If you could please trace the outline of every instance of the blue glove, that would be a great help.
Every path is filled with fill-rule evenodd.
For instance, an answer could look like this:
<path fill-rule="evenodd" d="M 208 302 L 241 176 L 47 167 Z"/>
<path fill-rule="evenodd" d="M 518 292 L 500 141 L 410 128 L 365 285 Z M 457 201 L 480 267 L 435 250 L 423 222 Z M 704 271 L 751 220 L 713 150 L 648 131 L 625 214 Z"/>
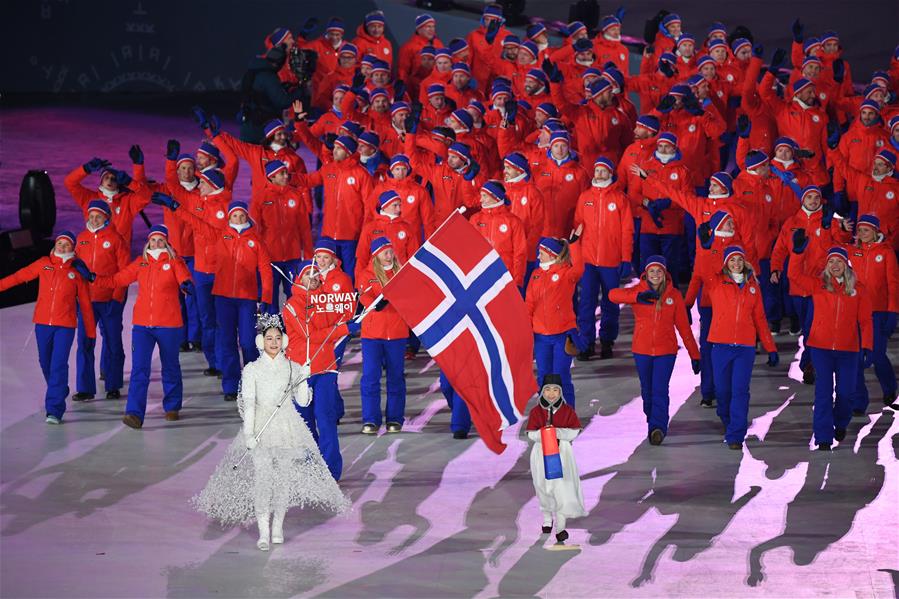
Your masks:
<path fill-rule="evenodd" d="M 793 246 L 793 253 L 799 254 L 803 253 L 808 245 L 809 240 L 804 229 L 800 228 L 794 231 L 792 236 Z"/>
<path fill-rule="evenodd" d="M 838 125 L 832 121 L 827 124 L 827 144 L 830 149 L 836 149 L 839 144 L 841 133 Z"/>
<path fill-rule="evenodd" d="M 326 133 L 322 139 L 324 146 L 329 150 L 333 150 L 335 142 L 338 136 L 334 133 Z"/>
<path fill-rule="evenodd" d="M 300 34 L 304 39 L 308 39 L 310 34 L 315 30 L 318 24 L 318 19 L 314 17 L 311 17 L 306 19 L 300 30 Z"/>
<path fill-rule="evenodd" d="M 467 181 L 473 181 L 478 174 L 480 169 L 480 165 L 476 161 L 472 160 L 469 169 L 463 177 L 463 179 Z"/>
<path fill-rule="evenodd" d="M 353 92 L 358 94 L 357 90 L 362 90 L 364 86 L 365 82 L 365 77 L 358 68 L 354 75 L 351 84 L 351 88 Z"/>
<path fill-rule="evenodd" d="M 833 78 L 836 83 L 842 83 L 844 79 L 845 73 L 845 62 L 841 59 L 837 59 L 833 61 L 832 69 L 833 67 Z"/>
<path fill-rule="evenodd" d="M 126 172 L 122 170 L 115 170 L 115 176 L 117 184 L 122 187 L 127 187 L 132 181 L 131 176 Z"/>
<path fill-rule="evenodd" d="M 626 13 L 625 7 L 621 6 L 614 12 L 614 16 L 621 22 L 623 22 L 624 16 Z"/>
<path fill-rule="evenodd" d="M 672 65 L 665 61 L 659 61 L 658 70 L 667 78 L 673 78 L 676 73 Z"/>
<path fill-rule="evenodd" d="M 779 355 L 777 351 L 773 352 L 769 352 L 767 362 L 768 367 L 776 367 L 779 363 Z"/>
<path fill-rule="evenodd" d="M 691 360 L 691 367 L 694 374 L 700 374 L 701 368 L 701 361 L 697 359 L 693 359 L 695 360 Z"/>
<path fill-rule="evenodd" d="M 75 258 L 72 262 L 72 268 L 82 276 L 87 282 L 92 282 L 96 279 L 96 275 L 90 271 L 86 264 L 80 258 Z"/>
<path fill-rule="evenodd" d="M 493 44 L 498 34 L 501 24 L 498 19 L 493 19 L 488 26 L 487 30 L 485 34 L 485 39 L 488 44 Z"/>
<path fill-rule="evenodd" d="M 769 67 L 769 71 L 776 75 L 785 62 L 786 56 L 786 51 L 778 47 L 775 51 L 770 62 Z"/>
<path fill-rule="evenodd" d="M 555 64 L 547 58 L 545 58 L 541 64 L 541 68 L 546 75 L 548 79 L 552 82 L 558 83 L 561 79 L 561 74 Z"/>
<path fill-rule="evenodd" d="M 140 165 L 144 164 L 144 156 L 142 150 L 139 145 L 132 145 L 129 151 L 129 156 L 131 159 L 133 164 Z"/>
<path fill-rule="evenodd" d="M 374 311 L 379 312 L 386 308 L 389 304 L 389 301 L 386 299 L 382 299 L 373 307 Z"/>
<path fill-rule="evenodd" d="M 794 41 L 801 44 L 803 42 L 804 26 L 800 21 L 798 17 L 792 24 L 791 29 Z"/>
<path fill-rule="evenodd" d="M 899 314 L 892 312 L 887 312 L 886 315 L 883 326 L 883 330 L 885 335 L 888 339 L 892 337 L 895 332 L 897 328 L 897 322 L 899 322 Z"/>
<path fill-rule="evenodd" d="M 833 206 L 829 203 L 825 203 L 822 207 L 822 216 L 821 227 L 826 230 L 829 230 L 832 224 L 833 218 L 835 214 Z"/>
<path fill-rule="evenodd" d="M 176 139 L 171 139 L 167 141 L 166 152 L 166 158 L 169 160 L 177 160 L 178 156 L 180 153 L 180 144 Z"/>
<path fill-rule="evenodd" d="M 835 213 L 845 216 L 849 214 L 849 204 L 845 192 L 835 192 L 831 201 L 832 206 Z"/>
<path fill-rule="evenodd" d="M 151 197 L 151 202 L 169 209 L 173 211 L 177 209 L 181 205 L 170 196 L 161 192 L 154 192 Z"/>
<path fill-rule="evenodd" d="M 518 104 L 515 99 L 510 99 L 505 102 L 504 106 L 506 114 L 506 121 L 510 124 L 514 123 L 518 110 Z"/>
<path fill-rule="evenodd" d="M 863 368 L 867 369 L 873 365 L 874 357 L 872 350 L 865 348 L 862 350 L 863 364 Z"/>
<path fill-rule="evenodd" d="M 665 95 L 661 100 L 657 106 L 657 110 L 661 113 L 666 114 L 670 112 L 674 108 L 676 101 L 675 97 L 671 95 Z"/>
<path fill-rule="evenodd" d="M 277 310 L 275 306 L 268 302 L 260 302 L 259 305 L 258 312 L 261 314 L 276 314 Z"/>
<path fill-rule="evenodd" d="M 200 128 L 204 130 L 208 128 L 208 121 L 205 112 L 201 107 L 197 106 L 193 106 L 191 109 L 194 119 L 200 127 Z"/>
<path fill-rule="evenodd" d="M 652 290 L 644 290 L 646 291 L 639 292 L 636 297 L 638 303 L 645 304 L 652 304 L 660 298 L 660 294 L 656 291 Z"/>
<path fill-rule="evenodd" d="M 214 138 L 220 134 L 221 125 L 221 121 L 217 115 L 212 115 L 209 119 L 207 125 L 208 125 L 206 129 L 210 137 Z"/>
<path fill-rule="evenodd" d="M 630 262 L 625 261 L 620 263 L 619 270 L 619 277 L 622 278 L 629 276 L 632 272 L 632 266 Z"/>
<path fill-rule="evenodd" d="M 684 97 L 683 103 L 684 109 L 692 115 L 696 116 L 700 116 L 704 113 L 704 109 L 697 99 L 692 93 Z"/>
<path fill-rule="evenodd" d="M 348 331 L 350 336 L 358 336 L 361 330 L 361 323 L 357 322 L 354 320 L 349 320 L 346 324 Z"/>
<path fill-rule="evenodd" d="M 713 242 L 713 236 L 710 222 L 706 222 L 699 225 L 697 229 L 697 235 L 699 239 L 701 247 L 704 249 L 711 249 Z"/>
<path fill-rule="evenodd" d="M 194 287 L 192 281 L 188 280 L 182 283 L 179 287 L 182 292 L 186 295 L 194 295 Z"/>
<path fill-rule="evenodd" d="M 737 122 L 737 132 L 740 138 L 747 139 L 749 138 L 752 126 L 750 118 L 747 115 L 743 114 L 738 117 Z"/>
<path fill-rule="evenodd" d="M 752 55 L 757 58 L 762 58 L 764 52 L 764 48 L 762 44 L 756 43 L 752 48 Z"/>
<path fill-rule="evenodd" d="M 406 92 L 406 86 L 403 80 L 397 80 L 394 85 L 394 94 L 393 98 L 394 102 L 402 101 L 402 99 Z"/>
<path fill-rule="evenodd" d="M 99 158 L 95 157 L 83 165 L 84 171 L 89 174 L 97 172 L 104 168 L 109 166 L 111 164 L 109 161 Z"/>

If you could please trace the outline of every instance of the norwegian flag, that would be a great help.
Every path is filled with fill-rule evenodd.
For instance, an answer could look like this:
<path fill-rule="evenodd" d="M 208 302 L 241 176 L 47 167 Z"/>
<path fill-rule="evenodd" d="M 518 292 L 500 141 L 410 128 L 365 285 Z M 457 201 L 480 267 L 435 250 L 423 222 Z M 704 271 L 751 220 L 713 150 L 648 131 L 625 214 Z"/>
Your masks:
<path fill-rule="evenodd" d="M 506 446 L 501 441 L 501 431 L 519 420 L 529 399 L 536 391 L 536 381 L 532 370 L 533 338 L 529 315 L 519 292 L 502 260 L 486 239 L 457 211 L 427 240 L 383 289 L 383 294 L 410 326 L 469 408 L 473 422 L 483 440 L 493 452 L 502 453 Z"/>

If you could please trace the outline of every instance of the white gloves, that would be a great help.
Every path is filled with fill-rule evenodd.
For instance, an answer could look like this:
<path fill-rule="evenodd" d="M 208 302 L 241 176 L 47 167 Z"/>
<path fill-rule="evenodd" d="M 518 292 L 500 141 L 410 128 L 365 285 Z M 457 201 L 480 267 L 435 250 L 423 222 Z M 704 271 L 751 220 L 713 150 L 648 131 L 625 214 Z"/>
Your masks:
<path fill-rule="evenodd" d="M 558 440 L 563 441 L 571 441 L 576 438 L 580 430 L 568 428 L 556 428 L 556 435 Z"/>
<path fill-rule="evenodd" d="M 245 435 L 245 440 L 247 449 L 251 450 L 255 448 L 258 444 L 257 439 L 252 435 Z"/>

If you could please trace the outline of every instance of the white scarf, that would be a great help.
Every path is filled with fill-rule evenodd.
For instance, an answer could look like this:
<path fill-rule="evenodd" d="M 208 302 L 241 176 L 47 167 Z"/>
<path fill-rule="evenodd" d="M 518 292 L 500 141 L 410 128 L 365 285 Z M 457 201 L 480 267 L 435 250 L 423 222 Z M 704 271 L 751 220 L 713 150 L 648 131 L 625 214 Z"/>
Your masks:
<path fill-rule="evenodd" d="M 515 177 L 508 179 L 506 179 L 506 183 L 516 183 L 521 181 L 524 180 L 527 175 L 526 171 L 521 173 Z"/>
<path fill-rule="evenodd" d="M 383 211 L 379 211 L 379 214 L 388 218 L 392 221 L 398 218 L 400 216 L 398 215 L 394 215 Z"/>
<path fill-rule="evenodd" d="M 394 262 L 392 260 L 391 262 L 385 265 L 386 264 L 382 264 L 383 269 L 386 271 L 388 271 L 393 270 L 394 266 Z"/>
<path fill-rule="evenodd" d="M 835 277 L 838 283 L 842 285 L 843 284 L 844 284 L 845 277 L 841 277 Z"/>
<path fill-rule="evenodd" d="M 716 237 L 728 238 L 732 238 L 734 235 L 734 231 L 727 231 L 719 230 L 714 232 Z"/>
<path fill-rule="evenodd" d="M 504 205 L 504 202 L 500 201 L 498 201 L 492 204 L 488 205 L 486 205 L 482 204 L 482 209 L 487 210 L 493 209 L 498 207 Z"/>
<path fill-rule="evenodd" d="M 112 191 L 102 186 L 98 187 L 98 189 L 101 193 L 107 200 L 111 200 L 117 195 L 118 191 Z"/>
<path fill-rule="evenodd" d="M 98 231 L 102 229 L 106 226 L 106 223 L 96 227 L 92 226 L 89 222 L 86 225 L 87 230 L 92 233 L 96 233 Z"/>
<path fill-rule="evenodd" d="M 872 173 L 872 178 L 877 182 L 882 182 L 885 178 L 891 174 L 892 173 L 887 173 L 880 175 L 876 175 Z"/>
<path fill-rule="evenodd" d="M 610 36 L 609 34 L 605 33 L 604 32 L 603 37 L 604 39 L 615 42 L 620 42 L 621 38 L 620 34 L 616 37 Z"/>
<path fill-rule="evenodd" d="M 270 148 L 276 153 L 278 152 L 285 147 L 284 145 L 273 142 L 270 144 Z"/>
<path fill-rule="evenodd" d="M 223 192 L 224 190 L 224 188 L 219 188 L 221 189 L 216 189 L 210 192 L 206 197 L 214 195 L 217 195 Z"/>
<path fill-rule="evenodd" d="M 548 270 L 554 263 L 555 265 L 555 261 L 544 262 L 542 261 L 540 262 L 539 263 L 539 268 L 543 270 Z"/>
<path fill-rule="evenodd" d="M 773 160 L 783 165 L 783 169 L 787 169 L 796 161 L 792 160 L 787 161 L 776 158 Z"/>
<path fill-rule="evenodd" d="M 801 100 L 797 97 L 793 97 L 793 101 L 799 104 L 804 110 L 807 109 L 811 108 L 811 105 L 807 104 Z"/>
<path fill-rule="evenodd" d="M 148 249 L 147 252 L 150 256 L 152 256 L 154 260 L 158 260 L 164 251 L 165 252 L 168 250 L 165 248 L 155 248 L 153 249 Z"/>
<path fill-rule="evenodd" d="M 576 60 L 577 64 L 581 65 L 582 66 L 589 67 L 593 65 L 594 63 L 594 59 L 585 59 L 577 58 Z"/>
<path fill-rule="evenodd" d="M 332 264 L 325 268 L 319 268 L 319 273 L 323 281 L 326 277 L 327 273 L 328 273 L 335 268 L 334 264 L 332 262 Z"/>
<path fill-rule="evenodd" d="M 731 272 L 730 275 L 733 280 L 738 284 L 742 284 L 744 282 L 745 278 L 745 273 L 742 272 L 738 273 Z"/>
<path fill-rule="evenodd" d="M 608 187 L 613 183 L 612 178 L 607 179 L 602 181 L 599 181 L 595 178 L 591 180 L 592 187 L 599 188 L 603 189 Z"/>
<path fill-rule="evenodd" d="M 660 154 L 657 150 L 654 155 L 662 164 L 666 164 L 675 158 L 676 154 Z"/>
<path fill-rule="evenodd" d="M 821 209 L 820 207 L 815 210 L 811 210 L 807 209 L 804 205 L 800 207 L 806 215 L 809 216 L 817 212 Z"/>
<path fill-rule="evenodd" d="M 375 155 L 374 153 L 370 155 L 366 156 L 360 153 L 360 157 L 359 159 L 362 164 L 367 164 Z"/>
<path fill-rule="evenodd" d="M 250 223 L 246 222 L 248 223 L 239 224 L 229 223 L 229 226 L 234 229 L 239 233 L 241 233 L 245 230 L 250 227 Z"/>
<path fill-rule="evenodd" d="M 191 191 L 197 187 L 199 183 L 199 179 L 195 179 L 189 182 L 179 181 L 180 185 L 187 191 Z"/>
<path fill-rule="evenodd" d="M 62 254 L 54 250 L 54 255 L 61 259 L 64 263 L 73 258 L 74 258 L 75 254 L 74 252 L 62 253 Z"/>
<path fill-rule="evenodd" d="M 729 194 L 713 194 L 709 193 L 708 199 L 716 200 L 730 198 Z"/>

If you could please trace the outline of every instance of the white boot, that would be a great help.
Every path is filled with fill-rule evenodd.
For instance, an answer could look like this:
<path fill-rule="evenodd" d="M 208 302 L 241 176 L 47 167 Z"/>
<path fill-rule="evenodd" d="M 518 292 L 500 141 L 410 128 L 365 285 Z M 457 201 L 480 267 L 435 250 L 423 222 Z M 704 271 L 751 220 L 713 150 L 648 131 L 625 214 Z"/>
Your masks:
<path fill-rule="evenodd" d="M 276 511 L 273 516 L 271 535 L 271 542 L 274 544 L 281 544 L 284 542 L 283 523 L 285 516 L 285 512 L 281 511 L 280 512 Z"/>
<path fill-rule="evenodd" d="M 259 538 L 257 542 L 257 548 L 262 551 L 268 551 L 270 548 L 270 543 L 269 539 L 270 533 L 269 513 L 257 514 L 257 520 L 259 532 Z"/>

